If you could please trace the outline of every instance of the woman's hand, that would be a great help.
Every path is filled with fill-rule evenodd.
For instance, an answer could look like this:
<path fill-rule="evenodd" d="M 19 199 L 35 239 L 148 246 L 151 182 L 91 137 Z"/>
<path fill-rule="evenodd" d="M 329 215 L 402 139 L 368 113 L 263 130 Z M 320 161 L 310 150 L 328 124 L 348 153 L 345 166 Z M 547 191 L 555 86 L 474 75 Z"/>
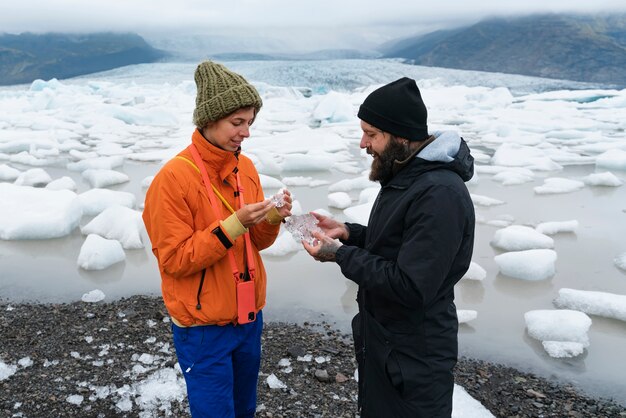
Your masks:
<path fill-rule="evenodd" d="M 314 212 L 310 212 L 318 221 L 317 225 L 324 233 L 324 234 L 333 239 L 340 239 L 346 241 L 349 237 L 349 231 L 346 225 L 335 220 L 329 217 L 318 214 Z"/>
<path fill-rule="evenodd" d="M 238 218 L 241 223 L 245 228 L 249 228 L 255 225 L 264 220 L 267 213 L 275 206 L 268 198 L 263 201 L 257 203 L 247 204 L 243 207 L 239 209 L 235 212 Z"/>
<path fill-rule="evenodd" d="M 284 218 L 293 215 L 291 214 L 292 204 L 292 199 L 291 194 L 287 189 L 283 189 L 283 197 L 284 205 L 276 208 L 280 216 Z"/>

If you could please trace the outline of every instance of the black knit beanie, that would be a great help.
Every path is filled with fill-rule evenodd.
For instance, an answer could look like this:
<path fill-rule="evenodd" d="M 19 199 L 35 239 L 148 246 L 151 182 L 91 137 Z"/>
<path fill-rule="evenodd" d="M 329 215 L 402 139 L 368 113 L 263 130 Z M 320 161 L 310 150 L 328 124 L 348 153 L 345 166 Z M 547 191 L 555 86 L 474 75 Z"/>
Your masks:
<path fill-rule="evenodd" d="M 358 117 L 365 122 L 383 131 L 410 141 L 420 141 L 429 137 L 427 125 L 427 111 L 416 83 L 413 79 L 404 77 L 377 89 L 370 94 L 359 108 Z"/>

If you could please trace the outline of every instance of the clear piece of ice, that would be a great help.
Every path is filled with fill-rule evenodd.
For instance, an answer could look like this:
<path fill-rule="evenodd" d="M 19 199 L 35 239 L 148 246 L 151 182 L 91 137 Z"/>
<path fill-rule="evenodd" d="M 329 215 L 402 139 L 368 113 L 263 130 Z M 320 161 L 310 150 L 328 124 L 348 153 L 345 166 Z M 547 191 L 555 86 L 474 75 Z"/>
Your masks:
<path fill-rule="evenodd" d="M 313 246 L 315 239 L 312 235 L 312 232 L 322 232 L 320 228 L 317 226 L 318 220 L 312 215 L 307 213 L 302 215 L 294 215 L 285 219 L 285 227 L 292 235 L 295 240 L 307 242 L 309 244 Z"/>
<path fill-rule="evenodd" d="M 282 189 L 270 198 L 271 203 L 272 203 L 278 208 L 282 207 L 285 203 L 284 198 L 284 193 Z"/>

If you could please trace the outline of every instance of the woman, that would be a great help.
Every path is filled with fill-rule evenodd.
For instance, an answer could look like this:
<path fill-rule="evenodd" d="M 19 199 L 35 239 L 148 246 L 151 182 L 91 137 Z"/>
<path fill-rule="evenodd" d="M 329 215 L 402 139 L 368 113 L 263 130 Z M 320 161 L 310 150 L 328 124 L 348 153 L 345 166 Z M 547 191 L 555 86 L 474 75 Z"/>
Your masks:
<path fill-rule="evenodd" d="M 185 378 L 192 417 L 253 417 L 256 409 L 256 391 L 260 360 L 260 340 L 262 328 L 262 309 L 265 305 L 266 277 L 259 251 L 270 246 L 277 237 L 282 219 L 290 215 L 291 199 L 289 192 L 285 191 L 285 204 L 278 209 L 264 196 L 258 174 L 251 160 L 240 154 L 241 144 L 249 135 L 249 129 L 263 103 L 256 89 L 241 76 L 216 63 L 203 61 L 197 68 L 195 74 L 197 93 L 193 119 L 197 128 L 192 135 L 191 145 L 162 167 L 147 192 L 143 217 L 161 273 L 163 299 L 172 319 L 173 339 L 179 363 Z"/>

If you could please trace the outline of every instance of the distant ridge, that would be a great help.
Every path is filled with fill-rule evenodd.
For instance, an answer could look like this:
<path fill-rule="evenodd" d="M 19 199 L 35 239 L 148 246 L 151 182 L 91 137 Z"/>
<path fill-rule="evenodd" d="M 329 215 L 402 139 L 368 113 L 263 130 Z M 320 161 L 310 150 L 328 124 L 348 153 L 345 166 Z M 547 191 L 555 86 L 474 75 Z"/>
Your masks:
<path fill-rule="evenodd" d="M 7 85 L 31 82 L 36 79 L 67 78 L 133 64 L 154 62 L 164 57 L 165 53 L 150 46 L 141 36 L 134 34 L 100 33 L 79 35 L 55 33 L 41 34 L 24 33 L 19 35 L 0 34 L 0 85 Z"/>
<path fill-rule="evenodd" d="M 381 46 L 384 58 L 403 58 L 416 65 L 434 66 L 460 69 L 507 73 L 626 86 L 626 15 L 607 16 L 535 15 L 515 18 L 499 18 L 484 20 L 472 26 L 453 30 L 439 31 Z"/>

